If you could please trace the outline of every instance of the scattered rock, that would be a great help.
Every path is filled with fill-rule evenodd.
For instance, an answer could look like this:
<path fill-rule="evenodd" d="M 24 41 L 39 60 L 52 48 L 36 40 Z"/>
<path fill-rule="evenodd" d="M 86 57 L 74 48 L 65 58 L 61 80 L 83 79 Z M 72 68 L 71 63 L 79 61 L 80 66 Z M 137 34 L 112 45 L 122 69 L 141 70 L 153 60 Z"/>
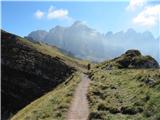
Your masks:
<path fill-rule="evenodd" d="M 102 114 L 101 116 L 100 112 L 96 111 L 98 112 L 91 112 L 89 115 L 89 120 L 101 120 L 102 118 Z"/>
<path fill-rule="evenodd" d="M 108 65 L 106 68 L 106 70 L 112 70 L 112 65 Z"/>
<path fill-rule="evenodd" d="M 151 78 L 147 78 L 144 80 L 145 84 L 146 84 L 150 86 L 154 86 L 156 83 L 157 82 L 153 79 Z"/>
<path fill-rule="evenodd" d="M 113 114 L 120 113 L 121 112 L 120 109 L 116 108 L 111 108 L 110 107 L 109 112 Z"/>
<path fill-rule="evenodd" d="M 143 109 L 140 107 L 135 107 L 131 106 L 133 107 L 129 106 L 125 106 L 127 107 L 122 107 L 121 110 L 122 115 L 123 114 L 127 114 L 132 115 L 143 112 Z"/>

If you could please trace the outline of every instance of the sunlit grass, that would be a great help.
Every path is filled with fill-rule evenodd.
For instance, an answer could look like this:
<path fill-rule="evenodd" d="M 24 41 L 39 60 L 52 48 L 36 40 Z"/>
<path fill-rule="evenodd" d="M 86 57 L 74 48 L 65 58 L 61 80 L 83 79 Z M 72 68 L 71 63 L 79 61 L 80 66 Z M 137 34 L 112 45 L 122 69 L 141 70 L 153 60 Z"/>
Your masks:
<path fill-rule="evenodd" d="M 65 119 L 67 111 L 68 111 L 71 101 L 72 100 L 74 91 L 77 85 L 80 81 L 80 77 L 79 74 L 81 73 L 75 73 L 63 83 L 61 84 L 56 88 L 52 91 L 50 92 L 28 105 L 17 113 L 11 120 L 42 120 L 40 119 L 47 120 L 61 120 Z"/>
<path fill-rule="evenodd" d="M 160 86 L 160 71 L 157 69 L 125 69 L 109 70 L 95 69 L 91 72 L 90 76 L 92 80 L 91 84 L 89 88 L 88 98 L 89 100 L 91 113 L 90 114 L 90 119 L 114 120 L 156 120 L 160 119 Z M 153 84 L 149 84 L 148 79 L 149 80 L 154 83 Z"/>

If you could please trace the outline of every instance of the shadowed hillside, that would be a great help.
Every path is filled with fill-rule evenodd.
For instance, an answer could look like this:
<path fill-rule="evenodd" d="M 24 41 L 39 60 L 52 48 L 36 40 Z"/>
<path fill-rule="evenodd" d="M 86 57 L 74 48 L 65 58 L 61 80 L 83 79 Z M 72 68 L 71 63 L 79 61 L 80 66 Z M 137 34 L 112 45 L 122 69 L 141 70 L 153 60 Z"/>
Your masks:
<path fill-rule="evenodd" d="M 51 56 L 38 51 L 31 45 L 34 44 L 30 42 L 15 35 L 8 33 L 4 31 L 1 31 L 2 39 L 1 43 L 2 55 L 1 61 L 2 71 L 2 119 L 3 119 L 14 113 L 28 104 L 35 99 L 39 97 L 52 89 L 71 75 L 75 70 L 74 68 L 67 65 L 63 62 L 60 58 Z M 27 44 L 29 43 L 30 45 Z"/>
<path fill-rule="evenodd" d="M 72 101 L 72 100 L 74 93 L 75 89 L 80 81 L 81 81 L 79 74 L 81 74 L 78 72 L 76 72 L 70 76 L 66 81 L 59 85 L 53 90 L 49 92 L 41 97 L 32 102 L 28 105 L 16 113 L 11 119 L 12 120 L 40 120 L 38 119 L 45 120 L 65 120 L 67 112 L 70 106 L 70 104 Z"/>

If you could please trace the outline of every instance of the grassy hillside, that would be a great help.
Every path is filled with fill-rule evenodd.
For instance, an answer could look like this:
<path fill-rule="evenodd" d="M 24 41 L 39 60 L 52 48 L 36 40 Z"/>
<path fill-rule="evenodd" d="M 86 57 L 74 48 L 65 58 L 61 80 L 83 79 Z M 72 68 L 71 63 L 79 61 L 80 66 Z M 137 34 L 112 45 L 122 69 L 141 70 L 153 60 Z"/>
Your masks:
<path fill-rule="evenodd" d="M 160 70 L 156 69 L 124 69 L 122 70 L 118 69 L 116 70 L 96 70 L 91 72 L 91 77 L 92 81 L 90 86 L 89 89 L 88 98 L 89 100 L 91 113 L 90 114 L 90 119 L 114 120 L 159 120 L 160 118 Z"/>
<path fill-rule="evenodd" d="M 133 50 L 129 50 L 125 52 L 125 53 L 120 56 L 108 61 L 105 61 L 97 65 L 97 69 L 99 66 L 99 68 L 106 69 L 115 69 L 120 68 L 118 69 L 125 68 L 158 68 L 159 66 L 158 62 L 152 57 L 148 55 L 146 56 L 145 56 L 140 53 L 140 51 L 132 49 Z"/>
<path fill-rule="evenodd" d="M 34 42 L 34 43 L 28 40 L 27 40 L 24 38 L 19 37 L 20 40 L 25 44 L 32 47 L 38 51 L 47 55 L 49 55 L 63 61 L 65 63 L 70 66 L 74 67 L 79 70 L 80 70 L 84 71 L 82 70 L 86 69 L 86 67 L 89 62 L 89 61 L 79 59 L 74 57 L 75 56 L 70 56 L 67 54 L 66 54 L 67 52 L 58 48 L 54 46 L 49 45 L 41 42 Z"/>
<path fill-rule="evenodd" d="M 89 61 L 84 61 L 64 54 L 65 52 L 53 46 L 38 42 L 32 42 L 21 37 L 2 31 L 2 58 L 1 62 L 2 70 L 2 120 L 11 117 L 11 120 L 64 120 L 73 96 L 74 91 L 77 85 L 80 81 L 80 76 L 81 72 L 87 72 L 86 68 Z M 160 69 L 158 69 L 158 64 L 155 59 L 150 56 L 143 56 L 138 50 L 128 50 L 126 53 L 112 60 L 97 64 L 92 64 L 89 74 L 91 81 L 87 95 L 89 103 L 90 111 L 89 119 L 92 120 L 160 120 Z"/>
<path fill-rule="evenodd" d="M 97 65 L 91 70 L 89 75 L 91 79 L 91 82 L 88 93 L 88 97 L 90 108 L 90 112 L 89 119 L 110 120 L 159 120 L 160 118 L 160 69 L 133 69 L 129 68 L 121 69 L 117 69 L 117 63 L 116 65 L 117 59 L 121 59 L 120 57 Z M 108 67 L 108 66 L 112 66 L 113 67 Z"/>
<path fill-rule="evenodd" d="M 80 81 L 80 77 L 79 74 L 81 73 L 75 73 L 70 77 L 63 83 L 57 87 L 52 91 L 48 93 L 40 98 L 36 100 L 23 109 L 18 112 L 11 120 L 42 120 L 40 119 L 47 120 L 64 120 L 65 117 L 71 101 L 75 88 Z"/>
<path fill-rule="evenodd" d="M 64 55 L 60 50 L 55 47 L 50 46 L 42 43 L 34 43 L 25 39 L 10 33 L 3 31 L 1 31 L 1 39 L 2 56 L 1 60 L 2 72 L 2 119 L 6 119 L 9 116 L 13 114 L 28 104 L 32 101 L 43 95 L 49 91 L 52 90 L 58 85 L 63 82 L 71 75 L 77 70 L 83 70 L 88 62 L 86 62 Z"/>

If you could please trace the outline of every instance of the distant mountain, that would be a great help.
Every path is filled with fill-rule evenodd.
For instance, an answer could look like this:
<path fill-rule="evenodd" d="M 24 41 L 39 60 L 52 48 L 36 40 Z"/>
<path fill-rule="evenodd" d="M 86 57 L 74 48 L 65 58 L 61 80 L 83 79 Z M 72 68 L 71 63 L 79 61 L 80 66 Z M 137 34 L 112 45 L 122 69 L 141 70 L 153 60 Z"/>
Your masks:
<path fill-rule="evenodd" d="M 118 32 L 114 34 L 110 32 L 105 35 L 106 39 L 105 39 L 104 43 L 108 45 L 111 45 L 123 48 L 126 50 L 131 49 L 138 49 L 143 52 L 143 53 L 147 55 L 147 54 L 151 55 L 159 61 L 160 61 L 159 54 L 160 49 L 159 46 L 159 40 L 153 37 L 153 36 L 150 32 L 146 31 L 142 33 L 139 33 L 132 29 L 128 29 L 126 32 L 120 31 L 122 32 Z"/>
<path fill-rule="evenodd" d="M 144 54 L 149 54 L 156 58 L 156 59 L 160 61 L 159 55 L 158 51 L 160 51 L 160 49 L 158 46 L 158 39 L 155 39 L 151 33 L 147 31 L 143 33 L 139 33 L 132 29 L 129 29 L 125 32 L 121 31 L 116 33 L 109 32 L 104 35 L 89 27 L 87 25 L 80 21 L 75 21 L 71 26 L 67 27 L 57 26 L 53 28 L 48 32 L 40 30 L 31 32 L 27 37 L 31 39 L 36 40 L 42 41 L 56 46 L 72 53 L 77 57 L 84 59 L 87 59 L 95 61 L 100 61 L 113 58 L 121 54 L 128 49 L 137 49 L 141 50 Z"/>
<path fill-rule="evenodd" d="M 74 23 L 69 27 L 56 26 L 49 31 L 45 37 L 44 36 L 40 38 L 39 38 L 42 31 L 34 31 L 30 33 L 27 37 L 27 38 L 35 40 L 39 39 L 38 38 L 44 42 L 48 43 L 49 44 L 55 45 L 60 48 L 65 50 L 71 53 L 75 56 L 83 59 L 87 59 L 95 61 L 101 61 L 107 58 L 109 59 L 118 55 L 121 53 L 122 49 L 116 48 L 113 49 L 117 49 L 114 51 L 112 50 L 113 48 L 114 47 L 108 46 L 107 47 L 103 45 L 103 41 L 102 40 L 106 37 L 92 28 L 90 28 L 82 22 L 81 21 L 77 21 Z"/>
<path fill-rule="evenodd" d="M 36 31 L 31 32 L 28 36 L 28 38 L 33 40 L 36 41 L 43 41 L 46 36 L 46 35 L 49 33 L 43 30 L 38 30 Z M 26 38 L 27 38 L 27 37 L 26 36 Z"/>

